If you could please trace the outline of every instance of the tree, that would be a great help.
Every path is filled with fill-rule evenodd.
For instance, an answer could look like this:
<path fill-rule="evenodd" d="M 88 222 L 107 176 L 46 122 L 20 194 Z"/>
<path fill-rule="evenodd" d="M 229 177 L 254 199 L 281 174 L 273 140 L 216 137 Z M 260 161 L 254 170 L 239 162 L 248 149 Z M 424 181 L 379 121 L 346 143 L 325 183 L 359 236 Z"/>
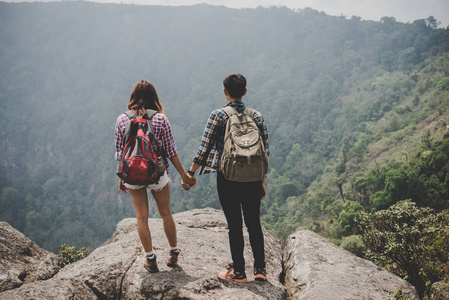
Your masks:
<path fill-rule="evenodd" d="M 357 233 L 357 229 L 358 229 L 355 222 L 356 217 L 364 210 L 360 203 L 355 201 L 349 201 L 345 203 L 344 208 L 341 212 L 338 219 L 341 227 L 345 236 L 350 235 Z"/>
<path fill-rule="evenodd" d="M 417 290 L 421 297 L 424 295 L 430 283 L 438 281 L 449 275 L 449 210 L 438 213 L 434 210 L 429 208 L 418 208 L 415 203 L 408 201 L 402 201 L 386 209 L 371 214 L 362 213 L 357 221 L 361 230 L 362 240 L 368 249 L 367 257 L 379 265 L 398 275 L 407 279 Z"/>
<path fill-rule="evenodd" d="M 429 16 L 426 20 L 426 22 L 427 26 L 431 29 L 437 29 L 438 27 L 441 23 L 441 22 L 436 20 L 433 16 Z"/>

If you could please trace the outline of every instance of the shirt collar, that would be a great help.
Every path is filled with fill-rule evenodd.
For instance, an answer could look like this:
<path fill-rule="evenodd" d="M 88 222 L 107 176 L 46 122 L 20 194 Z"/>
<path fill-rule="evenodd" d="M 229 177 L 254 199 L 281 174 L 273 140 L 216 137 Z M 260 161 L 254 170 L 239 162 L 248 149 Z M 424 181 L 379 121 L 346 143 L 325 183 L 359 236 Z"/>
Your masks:
<path fill-rule="evenodd" d="M 229 106 L 231 106 L 235 108 L 235 109 L 240 112 L 239 113 L 245 109 L 245 106 L 243 102 L 241 101 L 233 101 L 235 102 L 230 102 L 224 107 Z"/>

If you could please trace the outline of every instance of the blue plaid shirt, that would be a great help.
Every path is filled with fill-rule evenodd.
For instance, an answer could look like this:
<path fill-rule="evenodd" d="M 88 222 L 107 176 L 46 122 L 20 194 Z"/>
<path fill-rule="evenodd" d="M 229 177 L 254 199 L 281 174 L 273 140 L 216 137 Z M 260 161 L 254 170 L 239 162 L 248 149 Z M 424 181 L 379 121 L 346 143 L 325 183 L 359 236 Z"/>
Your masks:
<path fill-rule="evenodd" d="M 199 174 L 203 174 L 217 171 L 219 168 L 219 164 L 224 144 L 224 136 L 228 117 L 222 109 L 215 109 L 210 115 L 205 128 L 204 131 L 199 149 L 196 155 L 193 159 L 194 162 L 202 166 Z M 260 132 L 266 149 L 269 155 L 268 138 L 268 134 L 264 120 L 262 116 L 259 112 L 255 111 L 254 116 L 254 120 Z M 242 101 L 235 101 L 227 104 L 226 106 L 232 106 L 240 113 L 244 112 L 245 106 Z"/>

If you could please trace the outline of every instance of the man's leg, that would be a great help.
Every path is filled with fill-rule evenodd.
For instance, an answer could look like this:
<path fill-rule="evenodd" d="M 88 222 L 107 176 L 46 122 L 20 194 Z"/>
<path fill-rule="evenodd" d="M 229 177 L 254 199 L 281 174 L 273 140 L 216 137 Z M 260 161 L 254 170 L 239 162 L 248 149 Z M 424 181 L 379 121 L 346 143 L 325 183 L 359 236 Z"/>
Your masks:
<path fill-rule="evenodd" d="M 265 268 L 264 242 L 264 238 L 260 222 L 260 209 L 261 199 L 262 185 L 260 181 L 245 183 L 242 202 L 243 212 L 245 223 L 248 230 L 250 242 L 252 249 L 254 257 L 254 268 Z"/>
<path fill-rule="evenodd" d="M 235 182 L 230 181 L 225 178 L 221 172 L 218 172 L 217 177 L 217 189 L 220 202 L 227 221 L 229 232 L 229 239 L 232 259 L 234 264 L 234 270 L 237 272 L 245 272 L 245 262 L 243 254 L 244 247 L 244 243 L 242 227 L 242 222 L 241 207 L 238 195 L 238 188 L 236 188 Z"/>

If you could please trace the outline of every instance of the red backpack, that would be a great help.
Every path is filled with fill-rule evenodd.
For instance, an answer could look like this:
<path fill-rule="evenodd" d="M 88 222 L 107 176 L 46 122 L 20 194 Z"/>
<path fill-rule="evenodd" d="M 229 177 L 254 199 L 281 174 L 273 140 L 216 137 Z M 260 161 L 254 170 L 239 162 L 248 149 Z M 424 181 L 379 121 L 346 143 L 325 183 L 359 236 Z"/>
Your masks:
<path fill-rule="evenodd" d="M 125 129 L 124 138 L 122 146 L 122 152 L 120 170 L 118 176 L 122 178 L 125 183 L 136 185 L 145 185 L 158 183 L 159 179 L 165 170 L 165 165 L 158 144 L 158 140 L 154 134 L 150 120 L 157 112 L 153 110 L 147 110 L 147 113 L 142 117 L 135 117 L 135 112 L 131 110 L 126 112 L 127 116 L 129 117 L 130 121 Z"/>

